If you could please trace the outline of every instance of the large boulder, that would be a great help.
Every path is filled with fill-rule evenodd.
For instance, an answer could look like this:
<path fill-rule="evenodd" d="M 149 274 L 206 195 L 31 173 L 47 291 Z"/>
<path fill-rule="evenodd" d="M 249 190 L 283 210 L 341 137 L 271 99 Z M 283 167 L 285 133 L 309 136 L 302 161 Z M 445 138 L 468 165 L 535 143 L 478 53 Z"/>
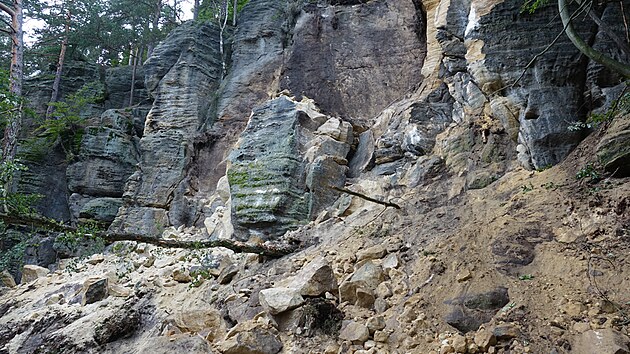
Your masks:
<path fill-rule="evenodd" d="M 230 155 L 227 174 L 231 193 L 232 220 L 237 238 L 246 240 L 251 236 L 267 239 L 277 237 L 309 220 L 338 197 L 339 193 L 330 187 L 343 187 L 347 168 L 345 157 L 349 150 L 349 135 L 352 131 L 349 124 L 319 113 L 310 99 L 297 102 L 285 96 L 281 96 L 255 108 L 247 128 L 242 134 L 237 147 Z M 317 131 L 330 119 L 335 120 L 328 127 L 336 127 L 340 133 L 335 136 L 329 128 Z"/>

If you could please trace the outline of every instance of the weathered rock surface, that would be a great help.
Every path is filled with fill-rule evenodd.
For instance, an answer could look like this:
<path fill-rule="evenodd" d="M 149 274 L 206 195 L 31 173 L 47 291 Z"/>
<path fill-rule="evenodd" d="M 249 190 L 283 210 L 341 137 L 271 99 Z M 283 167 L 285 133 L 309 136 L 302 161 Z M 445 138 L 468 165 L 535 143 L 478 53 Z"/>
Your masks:
<path fill-rule="evenodd" d="M 275 288 L 265 289 L 260 291 L 259 298 L 260 303 L 267 312 L 273 315 L 276 315 L 295 308 L 301 306 L 305 301 L 298 290 L 294 288 L 281 288 L 277 287 Z"/>
<path fill-rule="evenodd" d="M 85 281 L 83 285 L 82 294 L 82 299 L 81 301 L 83 306 L 90 304 L 100 301 L 108 296 L 108 278 L 90 278 Z"/>
<path fill-rule="evenodd" d="M 37 279 L 45 276 L 50 273 L 50 270 L 36 265 L 25 265 L 22 269 L 21 283 L 28 283 Z"/>
<path fill-rule="evenodd" d="M 345 156 L 349 149 L 348 134 L 349 124 L 336 120 L 337 129 L 341 129 L 336 140 L 324 131 L 317 135 L 317 130 L 330 118 L 318 112 L 312 101 L 295 102 L 284 95 L 254 109 L 247 128 L 243 133 L 236 149 L 230 154 L 230 163 L 227 173 L 231 195 L 232 218 L 237 238 L 247 239 L 251 236 L 266 239 L 277 237 L 307 221 L 332 202 L 340 194 L 329 187 L 342 187 L 345 181 Z"/>
<path fill-rule="evenodd" d="M 330 265 L 323 257 L 318 257 L 307 264 L 298 272 L 293 276 L 280 281 L 277 285 L 297 289 L 300 295 L 313 297 L 325 295 L 326 292 L 334 293 L 338 290 L 338 286 L 336 278 Z"/>
<path fill-rule="evenodd" d="M 426 51 L 424 33 L 426 19 L 420 4 L 409 0 L 390 3 L 379 1 L 369 2 L 354 6 L 328 6 L 306 5 L 293 30 L 292 44 L 288 52 L 288 59 L 282 73 L 281 88 L 299 96 L 304 95 L 315 100 L 323 111 L 346 118 L 371 118 L 393 101 L 400 98 L 421 81 L 420 72 Z M 387 42 L 387 50 L 377 44 Z"/>
<path fill-rule="evenodd" d="M 224 341 L 219 344 L 219 350 L 225 354 L 275 354 L 281 351 L 284 346 L 273 329 L 268 329 L 263 326 L 254 324 L 247 322 L 234 328 L 228 332 Z"/>
<path fill-rule="evenodd" d="M 630 353 L 630 337 L 613 329 L 601 329 L 597 330 L 590 330 L 576 337 L 574 344 L 573 352 L 577 354 L 597 353 L 608 354 L 625 354 Z"/>
<path fill-rule="evenodd" d="M 453 306 L 453 310 L 447 315 L 445 319 L 448 324 L 465 333 L 477 330 L 481 324 L 489 322 L 499 309 L 508 304 L 509 300 L 508 293 L 506 288 L 496 288 L 498 289 L 483 293 L 468 295 L 450 300 L 445 303 Z"/>
<path fill-rule="evenodd" d="M 615 177 L 625 177 L 630 176 L 630 115 L 626 115 L 615 120 L 607 130 L 607 134 L 601 139 L 597 148 L 597 155 L 604 168 L 608 172 L 613 173 Z"/>
<path fill-rule="evenodd" d="M 187 174 L 187 168 L 194 158 L 194 140 L 207 119 L 207 113 L 212 94 L 217 90 L 221 73 L 221 59 L 218 46 L 218 29 L 215 25 L 189 22 L 183 25 L 171 33 L 168 38 L 155 49 L 152 57 L 144 63 L 145 85 L 154 99 L 153 106 L 147 117 L 142 138 L 137 146 L 141 157 L 139 167 L 127 183 L 123 198 L 125 203 L 111 229 L 119 231 L 156 234 L 154 215 L 164 225 L 175 225 L 190 224 L 194 219 L 195 208 L 189 208 L 186 195 L 190 190 L 191 181 Z"/>

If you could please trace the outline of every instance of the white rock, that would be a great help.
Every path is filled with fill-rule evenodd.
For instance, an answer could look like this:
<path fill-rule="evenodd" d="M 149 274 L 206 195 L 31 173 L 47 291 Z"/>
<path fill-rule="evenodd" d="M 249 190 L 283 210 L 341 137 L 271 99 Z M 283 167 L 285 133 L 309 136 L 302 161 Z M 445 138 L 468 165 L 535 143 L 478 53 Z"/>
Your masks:
<path fill-rule="evenodd" d="M 259 302 L 264 309 L 271 314 L 274 315 L 296 308 L 302 305 L 305 301 L 296 288 L 271 288 L 267 289 L 261 290 L 259 294 Z"/>

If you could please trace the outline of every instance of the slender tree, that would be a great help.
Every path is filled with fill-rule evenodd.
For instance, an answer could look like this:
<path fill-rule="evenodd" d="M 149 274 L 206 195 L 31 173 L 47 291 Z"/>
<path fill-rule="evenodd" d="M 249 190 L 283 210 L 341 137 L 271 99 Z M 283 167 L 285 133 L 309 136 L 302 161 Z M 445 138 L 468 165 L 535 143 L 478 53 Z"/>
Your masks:
<path fill-rule="evenodd" d="M 70 6 L 65 6 L 66 16 L 63 37 L 61 44 L 60 53 L 58 59 L 56 70 L 55 78 L 53 84 L 51 98 L 46 113 L 46 119 L 50 118 L 54 110 L 54 105 L 51 104 L 57 102 L 59 95 L 59 90 L 67 48 L 68 44 L 70 29 L 70 24 L 72 20 L 72 11 Z M 69 5 L 71 5 L 72 1 L 73 0 L 69 0 Z"/>
<path fill-rule="evenodd" d="M 561 20 L 565 29 L 565 32 L 573 44 L 585 55 L 596 62 L 620 74 L 625 77 L 630 79 L 630 65 L 618 61 L 604 54 L 587 44 L 579 35 L 575 29 L 572 22 L 574 18 L 571 14 L 566 0 L 558 0 L 558 8 Z"/>
<path fill-rule="evenodd" d="M 2 32 L 10 35 L 12 44 L 11 55 L 10 80 L 10 93 L 17 97 L 22 97 L 23 65 L 23 54 L 24 50 L 23 35 L 23 5 L 22 0 L 13 0 L 11 6 L 0 1 L 0 10 L 10 17 L 11 22 L 4 21 L 10 27 L 1 29 Z M 22 117 L 21 106 L 16 112 L 9 115 L 9 121 L 4 132 L 3 148 L 2 157 L 3 161 L 9 161 L 15 158 L 17 144 L 17 140 L 21 126 L 21 115 Z"/>

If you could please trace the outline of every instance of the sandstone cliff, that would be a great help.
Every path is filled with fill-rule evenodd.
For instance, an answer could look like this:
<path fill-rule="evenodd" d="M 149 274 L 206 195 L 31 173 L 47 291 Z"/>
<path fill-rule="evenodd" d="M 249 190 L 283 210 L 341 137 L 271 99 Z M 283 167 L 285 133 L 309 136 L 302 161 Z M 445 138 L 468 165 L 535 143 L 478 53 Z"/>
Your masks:
<path fill-rule="evenodd" d="M 139 104 L 125 109 L 128 85 L 115 77 L 128 77 L 121 69 L 86 73 L 106 83 L 108 99 L 89 113 L 77 156 L 68 162 L 54 150 L 51 159 L 32 163 L 33 180 L 23 188 L 46 193 L 41 212 L 74 223 L 92 219 L 107 225 L 109 232 L 192 242 L 231 239 L 266 248 L 284 244 L 300 245 L 295 253 L 276 259 L 219 248 L 184 250 L 162 248 L 151 243 L 116 242 L 100 253 L 75 258 L 52 244 L 56 236 L 46 236 L 47 243 L 29 248 L 28 266 L 20 270 L 20 285 L 11 282 L 16 274 L 3 273 L 0 301 L 0 353 L 347 353 L 630 353 L 628 330 L 630 190 L 630 107 L 623 78 L 586 59 L 563 34 L 556 7 L 549 4 L 529 14 L 518 0 L 287 1 L 249 0 L 221 57 L 216 24 L 187 22 L 168 36 L 143 65 Z M 596 47 L 625 62 L 630 61 L 597 27 L 584 20 L 578 24 L 579 33 Z M 600 5 L 596 11 L 622 35 L 625 2 Z M 590 114 L 609 112 L 612 107 L 616 118 L 593 129 L 578 129 Z M 223 60 L 230 69 L 222 74 Z"/>

